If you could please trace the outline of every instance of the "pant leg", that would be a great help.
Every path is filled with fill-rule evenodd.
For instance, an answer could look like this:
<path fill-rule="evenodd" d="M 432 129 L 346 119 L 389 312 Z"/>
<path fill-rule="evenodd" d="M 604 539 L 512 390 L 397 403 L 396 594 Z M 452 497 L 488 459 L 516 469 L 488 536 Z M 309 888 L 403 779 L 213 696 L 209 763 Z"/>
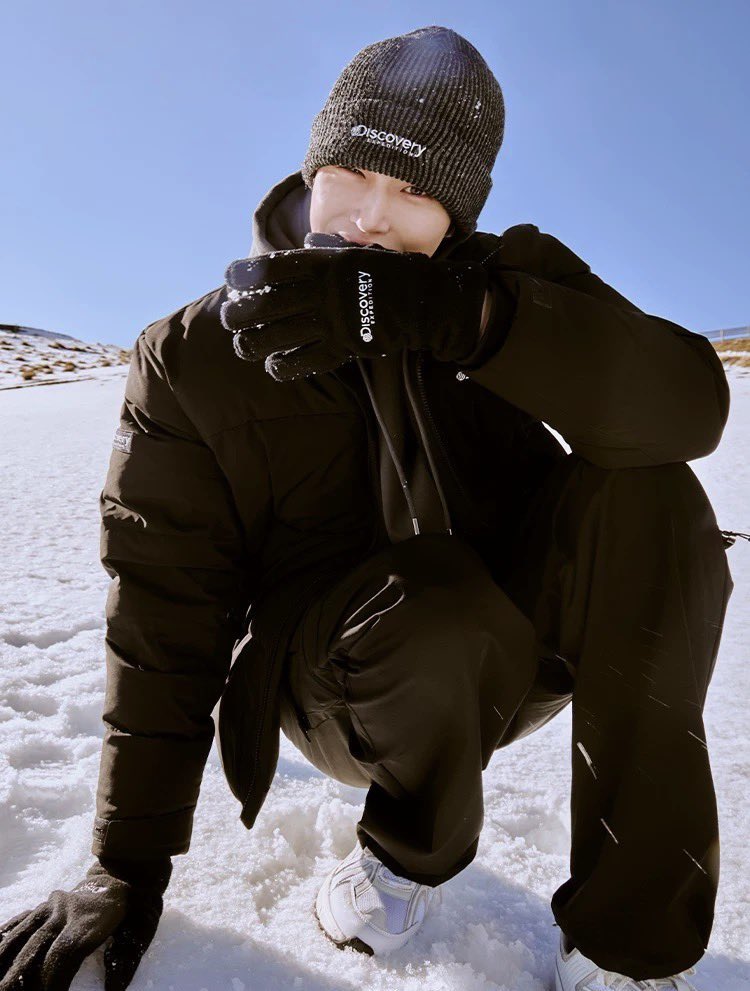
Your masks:
<path fill-rule="evenodd" d="M 551 898 L 555 920 L 584 954 L 603 967 L 640 979 L 671 975 L 696 963 L 709 941 L 719 874 L 719 840 L 716 802 L 702 715 L 733 583 L 713 509 L 695 474 L 686 463 L 613 470 L 602 469 L 571 454 L 549 477 L 529 517 L 504 589 L 533 622 L 545 651 L 573 674 L 572 711 L 571 876 Z M 516 716 L 515 739 L 541 725 L 555 706 L 553 692 L 537 684 Z M 560 666 L 550 680 L 565 680 Z"/>
<path fill-rule="evenodd" d="M 285 684 L 282 724 L 285 733 L 322 770 L 352 784 L 362 775 L 370 782 L 363 815 L 357 827 L 358 836 L 393 872 L 430 885 L 439 884 L 461 871 L 475 856 L 483 820 L 482 774 L 535 678 L 537 652 L 533 626 L 496 584 L 476 551 L 456 536 L 426 533 L 393 545 L 374 555 L 313 604 L 296 631 Z"/>

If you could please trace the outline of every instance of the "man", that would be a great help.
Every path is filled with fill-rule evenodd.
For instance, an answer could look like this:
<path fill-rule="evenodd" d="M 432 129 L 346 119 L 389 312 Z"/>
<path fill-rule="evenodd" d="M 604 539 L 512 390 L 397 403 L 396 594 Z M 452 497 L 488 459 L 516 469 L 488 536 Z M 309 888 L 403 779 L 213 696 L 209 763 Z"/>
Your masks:
<path fill-rule="evenodd" d="M 688 461 L 715 450 L 726 422 L 729 398 L 722 366 L 707 339 L 639 309 L 595 276 L 577 255 L 533 225 L 518 225 L 500 237 L 475 231 L 505 127 L 501 88 L 475 47 L 450 29 L 432 26 L 368 46 L 345 68 L 314 123 L 304 167 L 272 188 L 256 209 L 252 253 L 228 266 L 225 285 L 146 328 L 137 339 L 102 501 L 102 562 L 114 580 L 107 603 L 105 727 L 92 851 L 98 858 L 84 882 L 7 924 L 0 946 L 2 980 L 43 970 L 65 988 L 87 953 L 112 936 L 104 958 L 111 987 L 126 987 L 155 932 L 174 855 L 187 852 L 203 769 L 214 736 L 213 707 L 220 698 L 219 745 L 224 772 L 250 829 L 274 777 L 280 728 L 322 771 L 369 789 L 353 849 L 322 882 L 315 905 L 320 927 L 338 945 L 384 954 L 406 943 L 440 899 L 440 887 L 474 859 L 482 823 L 481 774 L 496 751 L 538 728 L 573 702 L 572 876 L 552 897 L 561 936 L 555 966 L 558 991 L 669 986 L 683 989 L 709 938 L 718 876 L 718 824 L 702 716 L 732 582 L 714 512 Z M 556 428 L 572 447 L 568 456 L 544 424 Z M 30 938 L 44 923 L 48 943 Z"/>

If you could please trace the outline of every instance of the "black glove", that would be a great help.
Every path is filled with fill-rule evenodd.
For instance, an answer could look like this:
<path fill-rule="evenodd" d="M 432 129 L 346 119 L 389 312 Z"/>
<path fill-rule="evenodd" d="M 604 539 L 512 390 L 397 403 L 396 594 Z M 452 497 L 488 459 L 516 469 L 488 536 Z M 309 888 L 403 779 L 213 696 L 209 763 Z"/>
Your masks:
<path fill-rule="evenodd" d="M 36 991 L 67 991 L 85 958 L 111 936 L 113 941 L 104 950 L 105 991 L 121 991 L 128 986 L 144 954 L 154 937 L 163 908 L 163 895 L 172 873 L 171 857 L 141 862 L 131 862 L 102 857 L 87 872 L 86 876 L 70 891 L 54 890 L 47 901 L 10 919 L 0 929 L 0 991 L 21 991 L 26 988 Z"/>
<path fill-rule="evenodd" d="M 430 349 L 439 361 L 458 360 L 472 353 L 479 339 L 480 323 L 488 275 L 480 262 L 436 260 L 421 252 L 398 252 L 379 245 L 357 246 L 338 235 L 309 233 L 302 249 L 284 250 L 231 262 L 225 276 L 229 298 L 221 305 L 221 322 L 233 335 L 233 346 L 239 357 L 251 361 L 265 360 L 265 369 L 275 380 L 284 381 L 333 369 L 356 356 L 372 358 L 404 350 Z"/>

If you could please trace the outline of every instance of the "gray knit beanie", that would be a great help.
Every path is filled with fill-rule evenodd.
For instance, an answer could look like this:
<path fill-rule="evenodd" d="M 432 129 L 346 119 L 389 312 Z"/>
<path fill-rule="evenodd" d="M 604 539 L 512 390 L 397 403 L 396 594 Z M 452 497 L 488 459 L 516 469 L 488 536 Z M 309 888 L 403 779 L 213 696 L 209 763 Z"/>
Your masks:
<path fill-rule="evenodd" d="M 347 64 L 334 85 L 325 104 L 312 123 L 309 147 L 300 171 L 306 187 L 311 188 L 316 170 L 324 165 L 348 165 L 388 175 L 410 182 L 439 201 L 450 215 L 458 233 L 463 236 L 475 232 L 478 217 L 492 187 L 491 171 L 503 140 L 505 116 L 501 87 L 476 47 L 452 29 L 433 25 L 368 45 Z"/>

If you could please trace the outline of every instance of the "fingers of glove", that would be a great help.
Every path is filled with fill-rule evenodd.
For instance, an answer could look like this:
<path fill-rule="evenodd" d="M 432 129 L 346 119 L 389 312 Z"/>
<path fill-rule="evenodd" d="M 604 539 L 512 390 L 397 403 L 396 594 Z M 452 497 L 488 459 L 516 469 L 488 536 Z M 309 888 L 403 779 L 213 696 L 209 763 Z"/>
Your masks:
<path fill-rule="evenodd" d="M 260 289 L 269 283 L 288 280 L 293 281 L 313 277 L 324 262 L 319 253 L 302 248 L 273 252 L 252 258 L 237 259 L 228 266 L 225 273 L 225 281 L 230 288 L 242 291 Z"/>
<path fill-rule="evenodd" d="M 136 951 L 135 947 L 120 945 L 116 947 L 114 945 L 106 947 L 104 956 L 105 972 L 104 985 L 105 991 L 122 991 L 129 986 L 140 964 L 143 954 Z"/>
<path fill-rule="evenodd" d="M 304 238 L 303 244 L 305 248 L 330 247 L 335 247 L 342 248 L 353 244 L 341 235 L 322 232 L 308 232 Z"/>
<path fill-rule="evenodd" d="M 49 905 L 45 902 L 33 909 L 19 914 L 4 925 L 0 942 L 0 979 L 4 976 L 17 956 L 19 951 L 34 933 L 38 931 L 50 915 Z M 4 987 L 0 981 L 0 988 Z"/>
<path fill-rule="evenodd" d="M 265 371 L 277 381 L 285 382 L 310 375 L 321 373 L 335 369 L 350 359 L 350 355 L 336 353 L 321 343 L 298 348 L 288 352 L 275 352 L 269 355 L 265 362 Z"/>
<path fill-rule="evenodd" d="M 247 295 L 242 295 L 232 290 L 228 299 L 222 303 L 220 310 L 220 320 L 225 329 L 232 331 L 253 325 L 291 316 L 300 316 L 313 310 L 314 289 L 309 282 L 283 284 L 269 283 L 264 288 Z"/>
<path fill-rule="evenodd" d="M 47 991 L 67 991 L 84 960 L 107 940 L 122 923 L 125 913 L 124 903 L 114 901 L 94 903 L 90 898 L 83 907 L 79 898 L 73 912 L 69 907 L 64 926 L 58 930 L 40 965 L 41 987 Z"/>
<path fill-rule="evenodd" d="M 94 941 L 81 942 L 74 940 L 66 927 L 56 937 L 38 965 L 39 979 L 39 988 L 45 991 L 68 991 L 84 960 L 99 947 L 104 940 L 98 938 Z"/>
<path fill-rule="evenodd" d="M 22 922 L 26 918 L 35 910 L 25 910 L 5 922 L 0 928 L 0 947 L 2 947 L 2 940 L 8 933 Z"/>
<path fill-rule="evenodd" d="M 12 952 L 0 963 L 0 991 L 16 991 L 16 988 L 43 988 L 40 977 L 40 969 L 49 947 L 60 931 L 60 921 L 54 918 L 45 917 L 47 921 L 30 931 L 26 931 L 26 939 L 18 942 Z"/>
<path fill-rule="evenodd" d="M 333 275 L 337 279 L 357 274 L 359 267 L 376 265 L 387 276 L 402 278 L 405 271 L 410 276 L 416 266 L 430 260 L 426 254 L 419 252 L 400 252 L 375 244 L 363 247 L 342 240 L 342 247 L 321 247 L 284 250 L 252 258 L 238 259 L 230 264 L 225 273 L 225 281 L 230 289 L 241 291 L 260 291 L 271 283 L 296 283 L 302 281 L 317 287 L 324 275 Z"/>
<path fill-rule="evenodd" d="M 393 251 L 396 249 L 390 249 L 377 242 L 373 242 L 367 245 L 363 246 L 338 234 L 333 234 L 322 232 L 308 232 L 304 238 L 304 248 L 331 248 L 365 250 L 370 250 Z"/>
<path fill-rule="evenodd" d="M 274 352 L 291 350 L 304 344 L 311 344 L 321 339 L 321 334 L 316 328 L 315 321 L 306 320 L 301 323 L 294 317 L 284 321 L 279 321 L 257 328 L 251 327 L 238 330 L 233 339 L 235 352 L 246 360 L 252 361 L 263 360 Z"/>
<path fill-rule="evenodd" d="M 133 904 L 133 908 L 114 934 L 111 942 L 105 949 L 104 957 L 105 971 L 105 991 L 123 991 L 130 983 L 144 955 L 154 938 L 162 912 L 163 904 L 161 896 L 142 898 Z"/>
<path fill-rule="evenodd" d="M 122 991 L 129 986 L 153 938 L 146 940 L 129 930 L 125 930 L 120 934 L 113 937 L 112 943 L 105 948 L 104 956 L 105 974 L 104 986 L 106 991 Z"/>

